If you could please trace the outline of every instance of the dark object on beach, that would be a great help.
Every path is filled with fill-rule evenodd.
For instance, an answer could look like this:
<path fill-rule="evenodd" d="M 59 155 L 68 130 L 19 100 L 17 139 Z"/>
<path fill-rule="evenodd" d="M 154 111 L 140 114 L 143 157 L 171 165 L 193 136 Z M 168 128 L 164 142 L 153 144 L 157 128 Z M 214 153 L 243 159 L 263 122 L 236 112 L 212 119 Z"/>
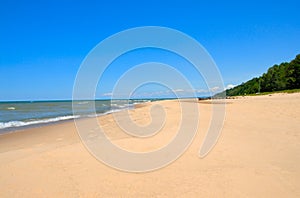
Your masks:
<path fill-rule="evenodd" d="M 198 97 L 198 101 L 205 100 L 210 100 L 212 98 L 210 97 Z"/>

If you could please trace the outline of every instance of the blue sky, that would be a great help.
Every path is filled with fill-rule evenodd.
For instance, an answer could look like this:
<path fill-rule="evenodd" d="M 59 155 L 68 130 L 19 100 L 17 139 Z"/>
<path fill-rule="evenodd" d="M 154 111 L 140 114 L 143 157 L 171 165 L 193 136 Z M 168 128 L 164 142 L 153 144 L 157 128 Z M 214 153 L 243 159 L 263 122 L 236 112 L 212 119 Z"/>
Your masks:
<path fill-rule="evenodd" d="M 300 17 L 297 9 L 300 5 L 299 1 L 199 1 L 195 0 L 175 1 L 80 1 L 12 1 L 0 1 L 0 100 L 32 100 L 55 99 L 70 99 L 76 74 L 84 58 L 93 47 L 109 36 L 125 29 L 141 26 L 163 26 L 173 28 L 183 32 L 194 38 L 206 48 L 213 58 L 218 66 L 226 86 L 231 84 L 235 85 L 260 75 L 272 65 L 293 59 L 300 51 Z M 111 79 L 116 78 L 118 71 L 113 68 L 106 78 L 105 86 L 99 86 L 96 96 L 101 97 L 108 96 L 111 90 L 108 85 L 115 83 Z M 198 89 L 206 88 L 190 73 L 190 77 Z M 153 86 L 143 87 L 143 92 L 153 92 Z M 150 58 L 158 52 L 151 53 L 145 52 Z"/>

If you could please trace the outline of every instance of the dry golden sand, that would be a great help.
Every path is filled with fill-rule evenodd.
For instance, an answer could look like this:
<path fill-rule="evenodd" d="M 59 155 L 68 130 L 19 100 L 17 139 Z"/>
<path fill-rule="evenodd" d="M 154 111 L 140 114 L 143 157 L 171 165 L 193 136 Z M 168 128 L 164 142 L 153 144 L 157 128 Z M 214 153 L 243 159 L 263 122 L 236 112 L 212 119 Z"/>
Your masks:
<path fill-rule="evenodd" d="M 101 163 L 91 156 L 82 144 L 76 132 L 74 122 L 69 122 L 0 135 L 0 197 L 142 197 L 237 197 L 300 197 L 300 94 L 278 94 L 270 96 L 245 97 L 227 100 L 226 111 L 226 118 L 220 139 L 212 151 L 203 159 L 198 158 L 199 149 L 209 125 L 211 113 L 211 105 L 208 101 L 197 103 L 200 110 L 199 130 L 196 137 L 187 151 L 183 156 L 170 165 L 157 171 L 145 173 L 126 173 L 115 170 Z M 167 116 L 165 125 L 162 131 L 155 136 L 143 139 L 133 138 L 122 133 L 114 121 L 112 115 L 103 116 L 99 118 L 100 122 L 108 135 L 114 143 L 129 150 L 148 151 L 161 147 L 170 141 L 173 136 L 172 131 L 176 131 L 180 118 L 180 109 L 176 101 L 163 101 L 147 104 L 130 112 L 133 120 L 142 126 L 151 122 L 149 111 L 152 104 L 159 104 L 165 107 Z"/>

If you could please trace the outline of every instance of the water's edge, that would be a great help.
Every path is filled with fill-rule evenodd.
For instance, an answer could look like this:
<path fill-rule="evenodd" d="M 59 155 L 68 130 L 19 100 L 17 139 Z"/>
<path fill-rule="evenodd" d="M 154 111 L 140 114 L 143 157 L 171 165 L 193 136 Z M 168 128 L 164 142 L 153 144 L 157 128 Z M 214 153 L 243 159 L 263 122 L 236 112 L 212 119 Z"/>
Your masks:
<path fill-rule="evenodd" d="M 125 107 L 114 109 L 108 109 L 103 112 L 85 115 L 78 115 L 70 114 L 59 116 L 51 117 L 44 119 L 34 119 L 31 121 L 14 120 L 10 120 L 7 122 L 2 122 L 3 128 L 0 128 L 0 135 L 3 134 L 15 132 L 22 131 L 26 129 L 37 128 L 61 123 L 74 121 L 74 119 L 85 119 L 91 117 L 97 117 L 102 116 L 116 112 L 124 110 L 132 109 L 136 108 L 136 104 L 141 104 L 153 101 L 151 100 L 141 100 L 138 102 L 136 102 L 132 104 Z M 6 103 L 1 103 L 4 104 Z M 6 124 L 7 126 L 4 125 Z"/>

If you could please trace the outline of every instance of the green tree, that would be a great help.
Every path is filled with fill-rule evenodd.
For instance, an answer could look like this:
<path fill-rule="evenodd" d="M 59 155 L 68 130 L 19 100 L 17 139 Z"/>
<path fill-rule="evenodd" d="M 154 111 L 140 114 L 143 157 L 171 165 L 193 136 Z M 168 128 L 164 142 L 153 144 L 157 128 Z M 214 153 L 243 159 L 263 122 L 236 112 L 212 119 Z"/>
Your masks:
<path fill-rule="evenodd" d="M 252 94 L 259 92 L 265 92 L 278 91 L 288 89 L 295 89 L 300 88 L 300 53 L 296 58 L 289 63 L 282 63 L 279 65 L 275 65 L 269 68 L 267 72 L 260 77 L 252 79 L 240 85 L 226 91 L 226 95 L 231 96 L 237 95 Z"/>

